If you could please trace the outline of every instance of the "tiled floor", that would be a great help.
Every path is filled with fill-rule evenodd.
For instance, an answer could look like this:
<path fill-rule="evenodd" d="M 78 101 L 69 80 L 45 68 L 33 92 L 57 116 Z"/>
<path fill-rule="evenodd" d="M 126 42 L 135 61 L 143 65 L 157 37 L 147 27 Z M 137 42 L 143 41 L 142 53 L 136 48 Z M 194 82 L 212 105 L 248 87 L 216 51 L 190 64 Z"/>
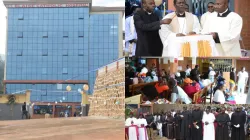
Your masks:
<path fill-rule="evenodd" d="M 233 96 L 234 96 L 235 100 L 236 101 L 236 104 L 246 104 L 246 99 L 247 99 L 247 93 L 244 94 L 242 95 L 237 94 L 237 91 L 233 92 Z M 206 100 L 207 103 L 209 103 L 210 100 L 208 99 Z M 249 100 L 250 100 L 250 99 Z M 250 101 L 249 102 L 250 102 Z"/>

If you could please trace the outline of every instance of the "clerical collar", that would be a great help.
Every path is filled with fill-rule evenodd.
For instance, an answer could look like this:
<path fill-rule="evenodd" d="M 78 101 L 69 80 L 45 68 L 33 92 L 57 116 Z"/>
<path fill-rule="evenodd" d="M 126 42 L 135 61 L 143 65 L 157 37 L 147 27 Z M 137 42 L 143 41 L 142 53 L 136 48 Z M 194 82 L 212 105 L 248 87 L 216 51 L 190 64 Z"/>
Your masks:
<path fill-rule="evenodd" d="M 227 17 L 227 16 L 231 11 L 228 9 L 227 9 L 222 13 L 218 13 L 218 17 Z"/>
<path fill-rule="evenodd" d="M 145 12 L 149 15 L 153 14 L 149 12 L 144 9 Z"/>
<path fill-rule="evenodd" d="M 185 17 L 185 12 L 183 14 L 177 13 L 176 12 L 177 17 Z"/>

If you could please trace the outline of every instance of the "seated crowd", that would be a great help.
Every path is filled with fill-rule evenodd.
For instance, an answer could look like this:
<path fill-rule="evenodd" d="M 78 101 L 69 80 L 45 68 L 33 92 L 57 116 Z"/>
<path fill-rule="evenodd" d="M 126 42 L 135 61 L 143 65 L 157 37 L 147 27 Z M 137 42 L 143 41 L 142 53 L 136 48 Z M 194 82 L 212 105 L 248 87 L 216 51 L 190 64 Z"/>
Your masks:
<path fill-rule="evenodd" d="M 154 64 L 149 68 L 144 64 L 139 64 L 139 67 L 134 67 L 127 64 L 126 69 L 126 97 L 130 97 L 134 95 L 143 93 L 142 96 L 143 101 L 141 102 L 144 104 L 149 104 L 153 103 L 158 104 L 168 104 L 176 103 L 185 104 L 206 102 L 206 98 L 210 96 L 211 100 L 216 104 L 224 104 L 226 103 L 231 104 L 235 104 L 234 98 L 231 93 L 226 87 L 226 82 L 221 73 L 219 72 L 216 73 L 210 66 L 208 75 L 199 75 L 199 66 L 197 65 L 191 70 L 187 65 L 187 70 L 178 72 L 172 75 L 164 69 L 158 70 Z M 135 86 L 140 84 L 139 88 L 133 91 L 130 90 L 132 86 Z M 198 96 L 196 95 L 203 90 L 205 91 L 196 99 L 194 96 Z M 198 100 L 197 102 L 193 100 Z"/>

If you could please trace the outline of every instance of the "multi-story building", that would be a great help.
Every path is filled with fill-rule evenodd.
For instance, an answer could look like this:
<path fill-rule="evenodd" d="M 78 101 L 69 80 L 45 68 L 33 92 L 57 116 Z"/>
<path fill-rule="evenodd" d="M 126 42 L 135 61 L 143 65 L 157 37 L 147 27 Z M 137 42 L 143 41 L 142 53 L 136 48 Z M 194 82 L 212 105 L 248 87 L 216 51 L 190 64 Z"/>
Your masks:
<path fill-rule="evenodd" d="M 93 85 L 95 81 L 95 72 L 99 67 L 107 64 L 117 59 L 122 56 L 122 19 L 124 7 L 97 7 L 91 6 L 91 0 L 2 0 L 7 9 L 7 33 L 6 56 L 5 79 L 6 88 L 5 92 L 8 94 L 17 92 L 31 88 L 31 101 L 46 102 L 80 102 L 81 98 L 78 89 L 82 89 L 83 83 L 88 83 L 90 88 L 89 93 L 93 93 Z M 72 92 L 66 92 L 66 85 L 71 85 Z"/>

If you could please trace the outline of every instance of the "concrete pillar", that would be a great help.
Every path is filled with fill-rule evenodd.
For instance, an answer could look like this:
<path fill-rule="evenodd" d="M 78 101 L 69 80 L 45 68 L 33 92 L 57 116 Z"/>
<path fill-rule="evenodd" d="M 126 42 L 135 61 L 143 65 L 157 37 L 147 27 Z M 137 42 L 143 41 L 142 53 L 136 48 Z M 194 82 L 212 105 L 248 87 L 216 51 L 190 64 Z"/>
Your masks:
<path fill-rule="evenodd" d="M 6 85 L 5 83 L 3 89 L 4 87 L 3 91 L 3 94 L 6 94 Z"/>
<path fill-rule="evenodd" d="M 232 59 L 232 67 L 236 68 L 236 64 L 237 64 L 236 61 L 237 63 L 236 59 Z M 237 70 L 238 69 L 236 69 L 236 70 Z"/>
<path fill-rule="evenodd" d="M 27 90 L 25 94 L 26 98 L 25 96 L 26 103 L 30 103 L 30 97 L 31 91 L 29 90 Z"/>
<path fill-rule="evenodd" d="M 192 67 L 190 68 L 194 69 L 196 64 L 197 64 L 196 61 L 196 57 L 192 57 Z"/>
<path fill-rule="evenodd" d="M 177 72 L 178 62 L 178 58 L 175 58 L 171 57 L 170 60 L 170 74 L 175 74 Z"/>
<path fill-rule="evenodd" d="M 168 73 L 170 69 L 169 58 L 161 58 L 161 60 L 159 62 L 159 67 L 160 71 L 162 69 L 165 69 Z"/>
<path fill-rule="evenodd" d="M 53 113 L 52 117 L 54 118 L 55 116 L 55 112 L 56 106 L 55 108 L 56 104 L 54 104 L 53 107 Z"/>

